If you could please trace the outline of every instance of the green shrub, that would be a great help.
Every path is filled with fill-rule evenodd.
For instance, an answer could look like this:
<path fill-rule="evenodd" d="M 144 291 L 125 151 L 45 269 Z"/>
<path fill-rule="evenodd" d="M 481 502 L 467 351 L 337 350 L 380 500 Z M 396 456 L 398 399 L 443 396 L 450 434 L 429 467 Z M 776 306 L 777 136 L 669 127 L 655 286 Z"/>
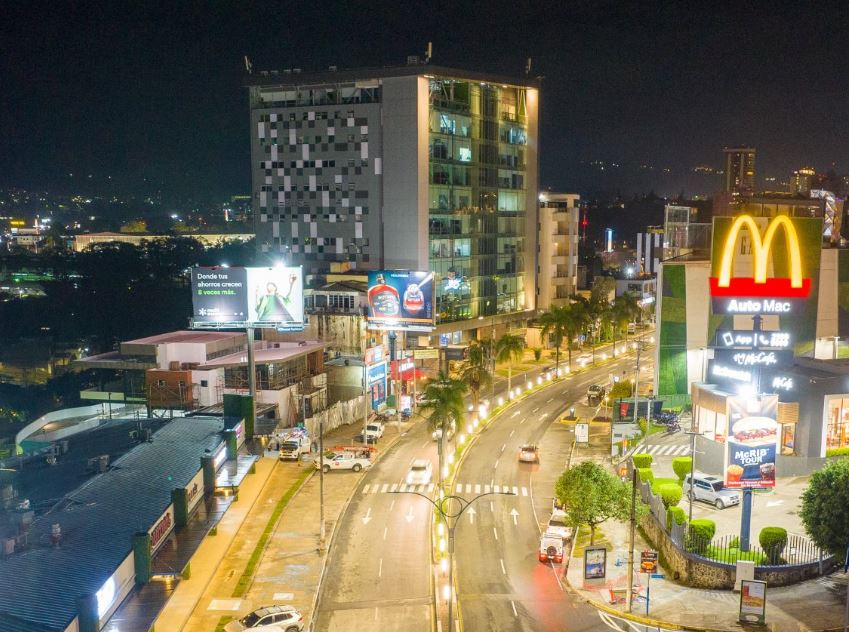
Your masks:
<path fill-rule="evenodd" d="M 534 357 L 536 361 L 539 361 L 541 357 L 542 353 L 542 349 L 538 347 L 534 347 L 533 350 Z"/>
<path fill-rule="evenodd" d="M 667 510 L 671 507 L 677 505 L 680 501 L 683 495 L 681 486 L 674 484 L 670 484 L 661 485 L 659 492 L 664 506 Z"/>
<path fill-rule="evenodd" d="M 688 529 L 687 546 L 688 550 L 703 555 L 707 552 L 716 530 L 716 526 L 713 520 L 706 519 L 698 519 L 691 522 Z"/>
<path fill-rule="evenodd" d="M 842 457 L 849 456 L 849 447 L 841 447 L 839 448 L 830 448 L 826 450 L 826 457 Z"/>
<path fill-rule="evenodd" d="M 684 524 L 686 521 L 686 513 L 683 508 L 676 506 L 670 506 L 667 510 L 666 519 L 667 525 L 667 529 L 671 531 L 673 522 L 676 524 Z"/>
<path fill-rule="evenodd" d="M 655 495 L 660 495 L 660 490 L 663 485 L 671 484 L 680 488 L 681 484 L 677 478 L 663 477 L 659 477 L 655 476 L 652 481 L 651 485 L 652 491 Z"/>
<path fill-rule="evenodd" d="M 729 548 L 735 549 L 739 549 L 740 544 L 738 536 L 734 536 L 730 541 L 728 545 Z"/>
<path fill-rule="evenodd" d="M 632 460 L 634 467 L 638 469 L 651 467 L 653 459 L 652 454 L 640 453 L 632 455 Z"/>
<path fill-rule="evenodd" d="M 692 456 L 673 457 L 672 466 L 674 472 L 680 481 L 683 481 L 686 475 L 690 473 L 692 468 Z"/>
<path fill-rule="evenodd" d="M 759 534 L 759 542 L 770 564 L 775 565 L 780 563 L 782 552 L 786 546 L 788 537 L 786 529 L 779 527 L 764 527 Z"/>
<path fill-rule="evenodd" d="M 653 481 L 654 475 L 653 471 L 649 468 L 637 468 L 637 475 L 639 480 L 643 482 L 647 482 L 651 483 Z"/>

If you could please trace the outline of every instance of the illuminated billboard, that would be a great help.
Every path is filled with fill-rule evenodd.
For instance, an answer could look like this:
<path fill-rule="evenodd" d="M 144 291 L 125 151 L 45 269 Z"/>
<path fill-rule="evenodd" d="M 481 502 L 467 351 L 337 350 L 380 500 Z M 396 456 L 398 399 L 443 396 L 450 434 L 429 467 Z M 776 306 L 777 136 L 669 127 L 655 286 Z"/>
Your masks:
<path fill-rule="evenodd" d="M 400 270 L 369 271 L 368 282 L 368 325 L 369 329 L 431 331 L 434 327 L 434 293 L 433 274 L 428 272 Z"/>
<path fill-rule="evenodd" d="M 302 331 L 304 327 L 303 294 L 303 276 L 301 267 L 276 266 L 272 268 L 197 267 L 192 269 L 191 280 L 193 311 L 193 326 L 198 328 L 221 327 L 243 327 L 250 326 L 274 328 L 283 331 Z"/>
<path fill-rule="evenodd" d="M 728 423 L 725 456 L 725 486 L 729 488 L 763 488 L 774 487 L 776 475 L 775 468 L 780 436 L 779 425 L 776 421 L 778 398 L 775 394 L 758 397 L 731 397 L 727 398 L 728 412 Z"/>

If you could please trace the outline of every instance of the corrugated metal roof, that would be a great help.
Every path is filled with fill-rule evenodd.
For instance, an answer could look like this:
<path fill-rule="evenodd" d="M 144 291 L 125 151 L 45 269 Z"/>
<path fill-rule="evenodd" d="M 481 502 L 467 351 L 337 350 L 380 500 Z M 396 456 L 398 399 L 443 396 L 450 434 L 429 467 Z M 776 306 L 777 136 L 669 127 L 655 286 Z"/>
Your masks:
<path fill-rule="evenodd" d="M 0 590 L 0 627 L 24 630 L 26 620 L 38 625 L 34 629 L 64 629 L 76 615 L 77 596 L 98 591 L 132 549 L 132 535 L 138 531 L 147 531 L 170 504 L 172 488 L 185 487 L 199 469 L 201 456 L 216 449 L 223 442 L 219 431 L 224 427 L 222 418 L 192 417 L 175 419 L 153 435 L 153 442 L 141 444 L 114 462 L 110 470 L 91 479 L 70 493 L 53 510 L 35 519 L 30 535 L 30 548 L 0 562 L 0 586 L 13 588 Z M 51 526 L 54 522 L 61 524 L 63 540 L 59 547 L 50 546 Z M 21 620 L 20 624 L 5 622 L 4 613 Z"/>

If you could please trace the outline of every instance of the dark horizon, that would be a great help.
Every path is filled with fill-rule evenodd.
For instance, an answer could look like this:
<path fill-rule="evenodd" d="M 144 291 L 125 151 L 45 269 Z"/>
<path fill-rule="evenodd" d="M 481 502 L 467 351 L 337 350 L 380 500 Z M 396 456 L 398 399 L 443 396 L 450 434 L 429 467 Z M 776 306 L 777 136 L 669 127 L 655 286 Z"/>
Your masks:
<path fill-rule="evenodd" d="M 250 192 L 250 164 L 244 56 L 250 57 L 255 71 L 299 67 L 307 70 L 403 64 L 407 55 L 423 54 L 428 41 L 433 41 L 433 64 L 513 75 L 521 74 L 530 56 L 533 76 L 542 76 L 540 187 L 592 195 L 597 192 L 630 194 L 653 190 L 659 195 L 711 193 L 722 185 L 719 176 L 691 172 L 697 165 L 722 166 L 722 147 L 746 143 L 756 147 L 759 186 L 767 175 L 782 180 L 803 165 L 849 173 L 849 126 L 843 124 L 849 99 L 843 87 L 849 68 L 842 35 L 849 24 L 849 6 L 833 3 L 812 8 L 781 2 L 760 10 L 728 5 L 624 7 L 612 2 L 530 3 L 522 6 L 500 1 L 488 5 L 485 14 L 471 4 L 388 5 L 366 12 L 342 3 L 222 3 L 203 5 L 117 7 L 111 3 L 32 3 L 0 7 L 0 69 L 6 97 L 0 103 L 0 185 L 36 188 L 73 187 L 82 180 L 144 196 L 161 190 L 166 198 L 218 196 Z"/>

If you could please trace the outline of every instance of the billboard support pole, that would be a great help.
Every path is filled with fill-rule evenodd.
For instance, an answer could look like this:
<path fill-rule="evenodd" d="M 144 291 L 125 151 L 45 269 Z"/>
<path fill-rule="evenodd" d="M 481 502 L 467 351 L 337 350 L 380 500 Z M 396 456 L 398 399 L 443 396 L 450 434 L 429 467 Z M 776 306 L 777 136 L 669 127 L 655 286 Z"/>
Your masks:
<path fill-rule="evenodd" d="M 257 408 L 256 395 L 256 371 L 254 345 L 254 327 L 246 326 L 247 344 L 248 376 L 249 393 L 252 400 L 254 423 L 256 425 L 256 412 Z"/>
<path fill-rule="evenodd" d="M 740 543 L 740 550 L 743 552 L 749 552 L 750 527 L 752 506 L 752 488 L 743 488 L 743 496 L 741 522 L 741 530 L 739 539 Z"/>

